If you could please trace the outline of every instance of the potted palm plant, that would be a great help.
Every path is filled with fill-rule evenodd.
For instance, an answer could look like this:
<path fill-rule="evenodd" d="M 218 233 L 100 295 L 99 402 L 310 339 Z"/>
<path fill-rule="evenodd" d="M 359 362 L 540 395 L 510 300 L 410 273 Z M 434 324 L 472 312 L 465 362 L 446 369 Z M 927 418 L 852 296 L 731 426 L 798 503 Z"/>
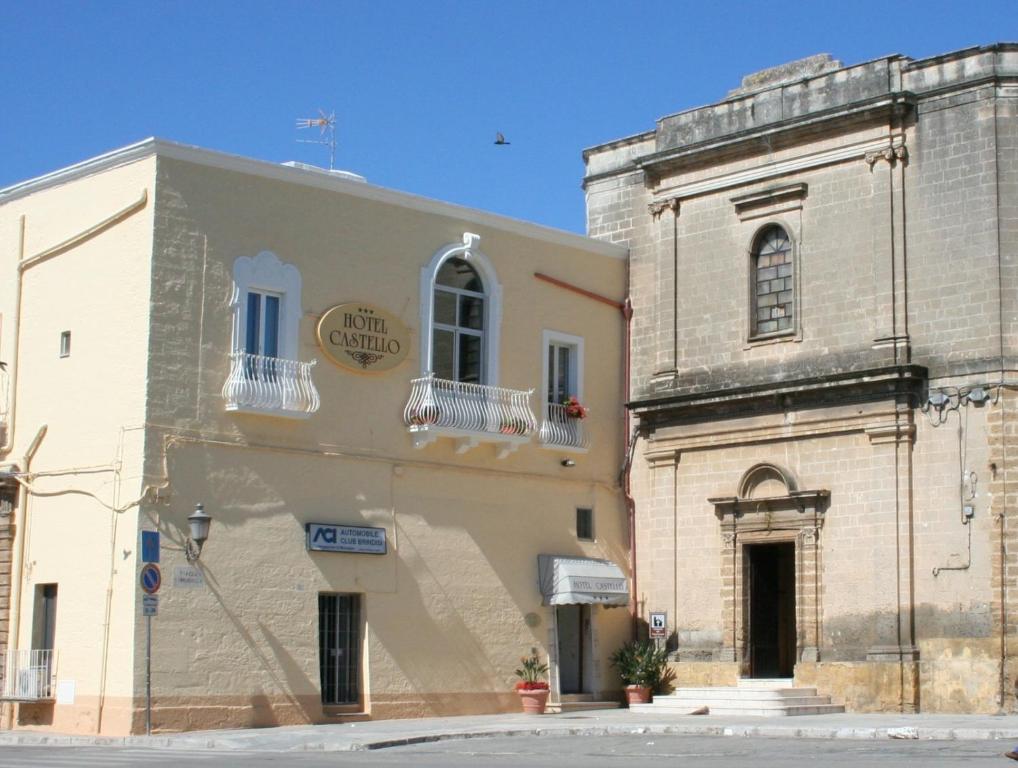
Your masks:
<path fill-rule="evenodd" d="M 610 659 L 611 664 L 615 667 L 626 686 L 627 704 L 648 703 L 651 699 L 652 693 L 662 681 L 667 663 L 667 649 L 658 648 L 650 641 L 631 641 L 622 646 L 613 653 Z"/>
<path fill-rule="evenodd" d="M 544 677 L 548 671 L 548 665 L 542 662 L 534 651 L 530 656 L 521 657 L 521 667 L 515 670 L 515 675 L 521 679 L 516 683 L 515 688 L 520 698 L 524 713 L 532 714 L 544 714 L 549 694 L 549 686 Z"/>

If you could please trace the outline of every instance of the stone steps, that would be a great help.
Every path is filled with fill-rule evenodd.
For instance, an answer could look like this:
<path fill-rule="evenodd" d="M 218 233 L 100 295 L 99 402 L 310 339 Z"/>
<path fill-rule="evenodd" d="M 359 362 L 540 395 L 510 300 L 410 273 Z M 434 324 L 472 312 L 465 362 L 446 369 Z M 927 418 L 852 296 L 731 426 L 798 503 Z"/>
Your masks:
<path fill-rule="evenodd" d="M 655 696 L 652 703 L 631 705 L 630 709 L 634 712 L 647 714 L 685 714 L 739 715 L 773 717 L 844 713 L 844 706 L 831 703 L 830 696 L 819 696 L 815 688 L 794 687 L 791 679 L 761 680 L 742 680 L 735 686 L 677 688 L 672 694 Z"/>
<path fill-rule="evenodd" d="M 564 713 L 582 711 L 616 709 L 621 707 L 618 701 L 605 701 L 595 700 L 593 694 L 565 694 L 560 697 L 560 702 L 556 703 L 549 702 L 546 711 L 550 713 Z"/>

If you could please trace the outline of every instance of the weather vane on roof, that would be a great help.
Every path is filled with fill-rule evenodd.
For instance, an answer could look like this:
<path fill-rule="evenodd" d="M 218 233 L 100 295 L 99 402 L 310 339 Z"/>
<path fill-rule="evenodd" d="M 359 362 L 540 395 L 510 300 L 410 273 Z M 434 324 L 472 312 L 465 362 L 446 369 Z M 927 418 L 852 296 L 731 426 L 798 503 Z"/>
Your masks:
<path fill-rule="evenodd" d="M 320 138 L 311 140 L 297 139 L 298 143 L 310 143 L 328 146 L 330 151 L 329 162 L 329 171 L 334 170 L 336 142 L 335 125 L 335 111 L 327 115 L 319 108 L 319 117 L 311 118 L 297 119 L 295 126 L 299 129 L 312 128 L 316 127 L 320 128 Z"/>

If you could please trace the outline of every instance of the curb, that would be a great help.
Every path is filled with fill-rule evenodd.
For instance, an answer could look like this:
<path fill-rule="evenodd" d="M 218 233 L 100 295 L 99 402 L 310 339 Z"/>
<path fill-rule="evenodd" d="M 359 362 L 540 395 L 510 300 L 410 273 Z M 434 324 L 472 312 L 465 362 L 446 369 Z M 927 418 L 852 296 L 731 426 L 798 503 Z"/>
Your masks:
<path fill-rule="evenodd" d="M 442 732 L 391 738 L 375 738 L 301 739 L 298 735 L 291 746 L 270 746 L 256 743 L 262 739 L 257 735 L 233 734 L 229 737 L 173 735 L 109 737 L 43 734 L 31 732 L 0 732 L 0 746 L 31 746 L 76 747 L 91 746 L 147 748 L 161 750 L 196 750 L 282 753 L 296 751 L 333 752 L 348 751 L 372 751 L 419 744 L 487 738 L 540 737 L 586 737 L 640 735 L 691 735 L 725 737 L 873 740 L 888 739 L 923 740 L 986 740 L 1003 739 L 1018 740 L 1018 727 L 1004 728 L 928 727 L 916 726 L 879 728 L 875 727 L 827 726 L 732 725 L 692 724 L 625 726 L 492 728 L 480 730 Z"/>

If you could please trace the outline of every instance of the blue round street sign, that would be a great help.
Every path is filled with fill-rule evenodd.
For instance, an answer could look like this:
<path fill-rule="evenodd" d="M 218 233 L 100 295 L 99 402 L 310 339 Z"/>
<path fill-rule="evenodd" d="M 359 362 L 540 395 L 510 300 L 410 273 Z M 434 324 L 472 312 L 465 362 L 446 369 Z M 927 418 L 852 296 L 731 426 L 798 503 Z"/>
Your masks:
<path fill-rule="evenodd" d="M 143 590 L 148 594 L 155 594 L 159 590 L 161 583 L 161 574 L 158 565 L 152 563 L 148 563 L 141 569 L 140 576 L 140 584 Z"/>

